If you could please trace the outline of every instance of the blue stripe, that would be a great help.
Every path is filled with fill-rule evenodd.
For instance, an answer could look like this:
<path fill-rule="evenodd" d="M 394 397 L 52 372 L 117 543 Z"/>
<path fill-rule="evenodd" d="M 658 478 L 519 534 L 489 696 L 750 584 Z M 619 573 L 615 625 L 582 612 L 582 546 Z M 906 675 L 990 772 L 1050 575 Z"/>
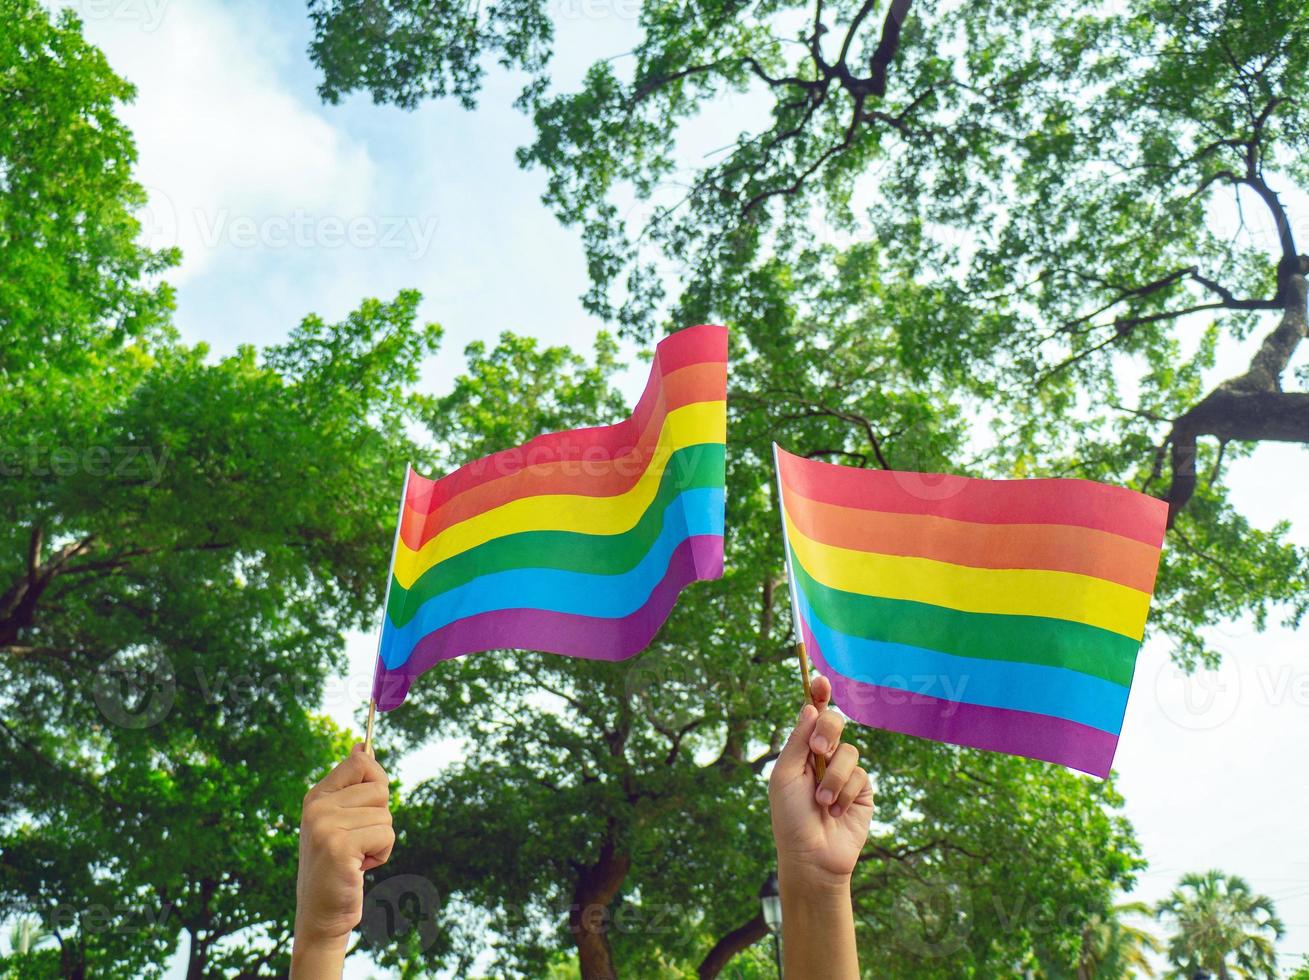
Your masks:
<path fill-rule="evenodd" d="M 1032 712 L 1077 722 L 1115 735 L 1120 733 L 1129 689 L 1088 674 L 1063 668 L 1012 661 L 1001 661 L 957 656 L 903 644 L 871 640 L 837 632 L 818 619 L 802 590 L 797 593 L 801 612 L 831 669 L 855 681 L 905 691 L 907 697 L 918 695 L 967 704 Z"/>
<path fill-rule="evenodd" d="M 661 532 L 639 564 L 630 570 L 618 575 L 589 574 L 550 568 L 522 568 L 487 574 L 427 600 L 403 627 L 396 628 L 387 616 L 383 630 L 381 657 L 385 667 L 393 669 L 405 662 L 414 646 L 424 636 L 461 618 L 504 609 L 536 609 L 594 617 L 624 618 L 641 607 L 664 576 L 673 552 L 688 536 L 723 535 L 725 494 L 723 488 L 700 488 L 683 492 L 665 507 Z"/>

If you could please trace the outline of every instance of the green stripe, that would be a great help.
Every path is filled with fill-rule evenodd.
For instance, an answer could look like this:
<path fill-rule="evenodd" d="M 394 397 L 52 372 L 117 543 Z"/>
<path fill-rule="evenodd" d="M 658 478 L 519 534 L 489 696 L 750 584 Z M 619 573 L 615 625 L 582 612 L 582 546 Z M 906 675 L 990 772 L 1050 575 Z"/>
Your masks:
<path fill-rule="evenodd" d="M 814 611 L 832 630 L 877 641 L 902 644 L 964 657 L 1061 667 L 1094 676 L 1130 688 L 1139 641 L 1091 625 L 1045 617 L 966 612 L 914 601 L 867 596 L 830 588 L 812 578 L 792 551 L 792 571 Z"/>
<path fill-rule="evenodd" d="M 599 535 L 568 531 L 530 531 L 497 537 L 443 561 L 424 572 L 407 591 L 393 577 L 387 607 L 389 617 L 396 626 L 404 626 L 426 600 L 464 584 L 480 576 L 516 568 L 549 568 L 593 574 L 620 574 L 632 570 L 641 560 L 661 533 L 664 511 L 682 491 L 725 486 L 725 446 L 721 443 L 708 443 L 680 448 L 669 456 L 656 495 L 636 525 L 627 531 L 616 535 Z"/>

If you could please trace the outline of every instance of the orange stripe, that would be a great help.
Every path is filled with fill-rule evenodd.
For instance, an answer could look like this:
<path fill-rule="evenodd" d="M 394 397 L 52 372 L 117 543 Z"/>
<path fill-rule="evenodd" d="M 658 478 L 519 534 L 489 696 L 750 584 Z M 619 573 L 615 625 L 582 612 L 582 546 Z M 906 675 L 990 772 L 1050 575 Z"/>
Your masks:
<path fill-rule="evenodd" d="M 521 468 L 470 488 L 441 504 L 437 510 L 426 514 L 407 501 L 402 518 L 401 539 L 414 551 L 446 528 L 508 502 L 525 497 L 546 494 L 573 494 L 599 497 L 619 495 L 630 491 L 645 471 L 657 447 L 665 419 L 676 409 L 703 401 L 723 400 L 726 384 L 727 366 L 725 362 L 700 362 L 683 367 L 663 377 L 649 420 L 635 442 L 611 447 L 597 444 L 588 446 L 580 457 L 532 464 L 529 444 L 523 449 L 529 456 L 515 461 Z"/>
<path fill-rule="evenodd" d="M 838 547 L 887 555 L 926 558 L 958 565 L 996 569 L 1036 569 L 1077 573 L 1124 585 L 1148 594 L 1153 592 L 1161 549 L 1113 533 L 1075 525 L 974 523 L 927 515 L 882 512 L 841 506 L 803 497 L 792 488 L 786 488 L 787 512 L 797 527 L 810 539 Z"/>

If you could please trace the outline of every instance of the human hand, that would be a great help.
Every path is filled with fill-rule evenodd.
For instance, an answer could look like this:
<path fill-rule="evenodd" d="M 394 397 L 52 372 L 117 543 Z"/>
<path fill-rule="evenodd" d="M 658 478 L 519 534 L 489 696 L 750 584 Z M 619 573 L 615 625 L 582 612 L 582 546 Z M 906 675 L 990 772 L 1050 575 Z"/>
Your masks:
<path fill-rule="evenodd" d="M 847 885 L 868 834 L 873 810 L 873 792 L 866 772 L 858 766 L 858 751 L 851 745 L 839 742 L 845 719 L 836 712 L 825 710 L 832 694 L 829 680 L 816 676 L 811 685 L 815 705 L 806 705 L 772 770 L 769 787 L 773 832 L 778 854 L 779 874 L 793 881 Z M 810 753 L 823 756 L 828 765 L 823 780 L 816 788 Z"/>
<path fill-rule="evenodd" d="M 350 933 L 362 917 L 364 873 L 387 862 L 394 844 L 387 775 L 375 759 L 358 743 L 347 757 L 306 794 L 303 805 L 300 838 L 293 973 L 313 977 L 330 975 L 336 964 L 320 958 L 325 955 L 343 957 Z M 307 967 L 312 957 L 314 968 Z"/>

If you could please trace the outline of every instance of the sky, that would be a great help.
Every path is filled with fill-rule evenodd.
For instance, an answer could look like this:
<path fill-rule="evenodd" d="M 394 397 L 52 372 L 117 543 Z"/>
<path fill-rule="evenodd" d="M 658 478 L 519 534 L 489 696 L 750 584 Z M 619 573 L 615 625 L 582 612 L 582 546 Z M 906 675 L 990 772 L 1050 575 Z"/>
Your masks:
<path fill-rule="evenodd" d="M 139 92 L 121 114 L 139 143 L 138 178 L 151 196 L 142 220 L 149 244 L 181 246 L 183 263 L 168 276 L 178 289 L 177 325 L 185 339 L 226 355 L 239 345 L 276 343 L 309 312 L 340 319 L 366 297 L 388 298 L 409 287 L 424 293 L 420 316 L 445 326 L 444 350 L 424 366 L 423 387 L 439 393 L 462 368 L 464 345 L 512 330 L 586 350 L 601 324 L 585 314 L 578 299 L 587 284 L 578 234 L 560 226 L 540 202 L 545 177 L 518 169 L 512 153 L 532 136 L 529 120 L 510 107 L 519 81 L 492 68 L 476 113 L 449 103 L 428 103 L 412 113 L 374 105 L 363 96 L 325 107 L 315 94 L 316 73 L 305 52 L 310 30 L 302 4 L 211 0 L 74 0 L 89 37 Z M 1309 951 L 1309 750 L 1309 663 L 1305 633 L 1236 622 L 1213 629 L 1213 644 L 1225 654 L 1222 668 L 1185 676 L 1172 667 L 1165 644 L 1148 642 L 1140 656 L 1116 765 L 1127 809 L 1150 864 L 1131 898 L 1152 903 L 1167 894 L 1181 873 L 1215 867 L 1242 875 L 1275 900 L 1288 931 L 1279 948 L 1285 967 Z M 1294 540 L 1309 545 L 1309 452 L 1294 446 L 1265 446 L 1232 467 L 1233 502 L 1258 527 L 1289 518 Z M 592 60 L 629 50 L 637 31 L 637 0 L 552 0 L 558 33 L 554 71 L 561 86 L 575 80 Z M 375 640 L 357 634 L 349 638 L 350 673 L 330 689 L 324 707 L 342 725 L 357 725 L 357 708 L 367 698 Z M 461 749 L 447 743 L 403 760 L 398 776 L 408 785 L 436 771 Z M 356 956 L 347 977 L 386 976 Z M 640 386 L 639 368 L 623 379 L 630 394 Z M 1231 350 L 1223 367 L 1239 367 L 1240 350 Z"/>

